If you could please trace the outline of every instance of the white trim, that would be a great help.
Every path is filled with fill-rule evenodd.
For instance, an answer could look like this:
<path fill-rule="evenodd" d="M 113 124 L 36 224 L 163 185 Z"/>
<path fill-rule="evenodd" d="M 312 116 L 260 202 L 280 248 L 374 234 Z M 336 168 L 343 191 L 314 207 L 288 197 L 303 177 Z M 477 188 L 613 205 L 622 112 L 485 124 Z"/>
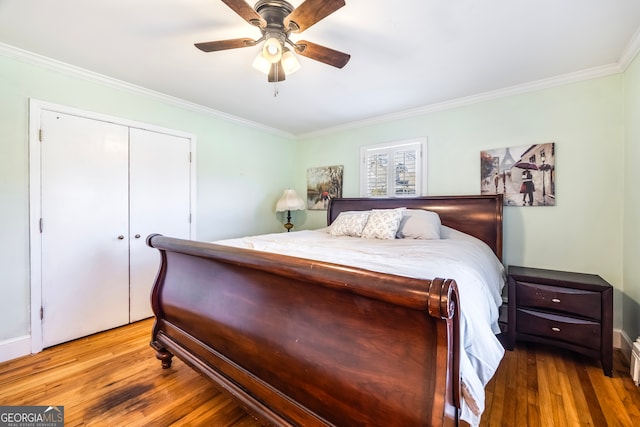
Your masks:
<path fill-rule="evenodd" d="M 30 253 L 30 292 L 31 296 L 30 331 L 30 353 L 39 353 L 43 348 L 42 323 L 40 317 L 40 308 L 42 304 L 42 273 L 41 268 L 42 260 L 40 232 L 41 204 L 41 157 L 39 135 L 42 111 L 47 110 L 116 124 L 133 128 L 137 128 L 184 138 L 190 140 L 191 159 L 190 172 L 190 207 L 191 211 L 190 238 L 196 240 L 197 221 L 196 208 L 196 191 L 197 187 L 196 176 L 196 153 L 197 143 L 196 136 L 193 134 L 131 120 L 88 111 L 34 99 L 29 99 L 29 197 L 30 205 L 29 209 Z"/>
<path fill-rule="evenodd" d="M 0 55 L 69 75 L 89 81 L 143 96 L 193 112 L 205 114 L 230 122 L 276 135 L 292 139 L 294 135 L 269 126 L 226 113 L 178 98 L 155 91 L 69 64 L 21 49 L 6 44 L 0 43 Z"/>
<path fill-rule="evenodd" d="M 190 133 L 168 128 L 142 122 L 95 112 L 85 110 L 69 106 L 62 105 L 31 98 L 29 101 L 30 106 L 37 109 L 38 115 L 42 110 L 46 110 L 90 119 L 97 120 L 129 127 L 148 130 L 150 131 L 172 135 L 188 139 L 195 140 L 195 135 Z"/>
<path fill-rule="evenodd" d="M 622 71 L 620 66 L 616 63 L 540 80 L 491 91 L 416 108 L 370 118 L 313 132 L 298 135 L 299 138 L 311 138 L 342 131 L 370 126 L 446 110 L 463 107 L 483 102 L 536 91 L 586 80 L 617 74 Z"/>
<path fill-rule="evenodd" d="M 633 60 L 640 51 L 640 27 L 633 36 L 627 45 L 622 54 L 618 62 L 621 72 L 625 72 Z"/>
<path fill-rule="evenodd" d="M 632 350 L 633 342 L 629 337 L 624 330 L 618 329 L 613 329 L 613 345 L 614 349 L 620 349 L 622 355 L 625 359 L 628 364 L 631 359 Z"/>
<path fill-rule="evenodd" d="M 0 342 L 0 363 L 30 354 L 30 337 L 27 335 L 25 335 Z"/>
<path fill-rule="evenodd" d="M 467 106 L 490 100 L 497 99 L 591 79 L 617 74 L 625 71 L 640 50 L 640 28 L 627 45 L 617 62 L 566 74 L 447 101 L 385 115 L 370 118 L 320 130 L 296 135 L 262 124 L 254 122 L 194 103 L 135 85 L 21 49 L 0 42 L 0 55 L 12 58 L 84 79 L 152 98 L 165 103 L 194 112 L 206 114 L 245 126 L 291 139 L 304 139 L 333 133 L 417 116 L 429 113 Z"/>
<path fill-rule="evenodd" d="M 41 173 L 39 131 L 41 127 L 41 112 L 45 107 L 36 100 L 30 100 L 29 105 L 29 216 L 30 262 L 30 313 L 31 353 L 41 352 L 43 348 L 42 329 L 42 323 L 40 317 L 40 307 L 42 307 L 42 279 L 41 274 L 42 260 L 40 232 L 41 204 Z"/>

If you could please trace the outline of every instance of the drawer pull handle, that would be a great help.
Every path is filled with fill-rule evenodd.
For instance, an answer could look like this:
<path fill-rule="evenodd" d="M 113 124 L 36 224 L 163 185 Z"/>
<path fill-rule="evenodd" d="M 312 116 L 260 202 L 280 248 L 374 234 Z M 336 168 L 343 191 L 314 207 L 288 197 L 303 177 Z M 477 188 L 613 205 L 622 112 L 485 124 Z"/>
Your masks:
<path fill-rule="evenodd" d="M 561 301 L 561 300 L 557 298 L 554 298 L 550 300 L 554 303 L 560 303 Z"/>
<path fill-rule="evenodd" d="M 560 328 L 554 327 L 550 328 L 552 329 L 552 331 L 556 332 L 560 332 Z"/>

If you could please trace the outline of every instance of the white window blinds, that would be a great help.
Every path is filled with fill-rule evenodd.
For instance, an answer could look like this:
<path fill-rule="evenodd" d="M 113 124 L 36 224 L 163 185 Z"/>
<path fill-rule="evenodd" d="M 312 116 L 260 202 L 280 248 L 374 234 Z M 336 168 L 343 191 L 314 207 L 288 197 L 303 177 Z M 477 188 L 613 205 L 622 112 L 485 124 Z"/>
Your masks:
<path fill-rule="evenodd" d="M 361 195 L 367 197 L 409 197 L 421 195 L 420 185 L 422 173 L 422 160 L 424 141 L 404 141 L 389 144 L 361 147 L 362 168 L 361 181 Z"/>

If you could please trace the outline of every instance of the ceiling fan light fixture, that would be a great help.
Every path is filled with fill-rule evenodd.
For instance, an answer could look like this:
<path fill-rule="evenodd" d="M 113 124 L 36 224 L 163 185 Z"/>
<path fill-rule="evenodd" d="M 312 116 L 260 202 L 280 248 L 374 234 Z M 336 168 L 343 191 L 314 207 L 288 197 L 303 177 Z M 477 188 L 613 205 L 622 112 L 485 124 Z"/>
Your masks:
<path fill-rule="evenodd" d="M 281 60 L 283 69 L 286 75 L 290 75 L 295 72 L 299 70 L 301 66 L 297 58 L 289 48 L 285 47 L 282 56 Z"/>
<path fill-rule="evenodd" d="M 279 62 L 282 56 L 283 50 L 282 43 L 278 39 L 274 37 L 269 37 L 265 42 L 263 46 L 262 52 L 262 56 L 268 61 L 273 64 Z"/>
<path fill-rule="evenodd" d="M 256 69 L 265 74 L 269 74 L 272 65 L 263 55 L 261 51 L 256 57 L 253 62 L 252 66 Z"/>
<path fill-rule="evenodd" d="M 258 27 L 262 35 L 258 39 L 246 38 L 241 38 L 195 43 L 195 47 L 204 52 L 212 52 L 230 49 L 242 48 L 262 44 L 259 54 L 253 61 L 253 67 L 268 75 L 268 81 L 275 83 L 285 80 L 286 76 L 295 72 L 300 68 L 300 64 L 295 54 L 339 68 L 343 68 L 350 59 L 350 55 L 327 47 L 303 40 L 294 43 L 289 38 L 290 33 L 300 33 L 346 5 L 344 0 L 298 0 L 299 5 L 295 7 L 286 0 L 258 0 L 253 7 L 245 0 L 222 0 L 226 5 L 247 22 Z"/>

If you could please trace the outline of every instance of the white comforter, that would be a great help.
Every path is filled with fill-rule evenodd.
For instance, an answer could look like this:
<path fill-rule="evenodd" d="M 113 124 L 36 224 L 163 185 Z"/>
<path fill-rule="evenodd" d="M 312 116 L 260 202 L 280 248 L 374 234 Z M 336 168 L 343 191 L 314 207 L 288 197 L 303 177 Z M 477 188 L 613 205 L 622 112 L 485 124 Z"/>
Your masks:
<path fill-rule="evenodd" d="M 499 332 L 498 324 L 499 308 L 502 302 L 501 294 L 504 283 L 504 268 L 488 246 L 476 238 L 443 226 L 441 240 L 426 240 L 404 239 L 384 240 L 329 236 L 326 229 L 273 234 L 218 241 L 214 243 L 360 267 L 365 269 L 410 277 L 430 279 L 438 277 L 455 279 L 459 291 L 461 310 L 461 333 L 463 350 L 461 356 L 461 377 L 465 394 L 462 404 L 461 418 L 474 426 L 478 424 L 484 407 L 485 394 L 484 387 L 494 374 L 504 353 L 503 347 L 494 335 Z"/>

